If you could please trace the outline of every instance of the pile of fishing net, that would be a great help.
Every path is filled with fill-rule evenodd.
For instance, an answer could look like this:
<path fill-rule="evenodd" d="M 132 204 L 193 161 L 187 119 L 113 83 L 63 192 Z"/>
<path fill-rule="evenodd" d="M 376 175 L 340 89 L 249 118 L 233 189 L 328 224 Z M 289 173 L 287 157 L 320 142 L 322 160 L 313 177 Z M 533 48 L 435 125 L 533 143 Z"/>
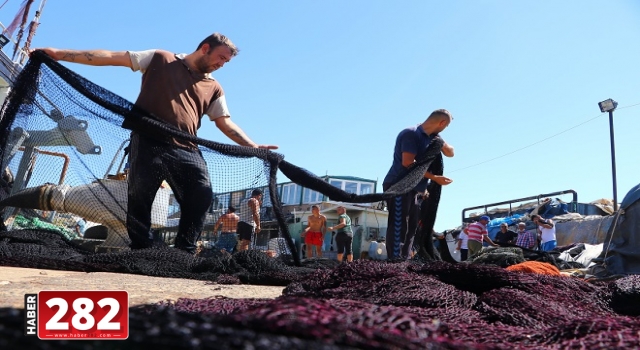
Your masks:
<path fill-rule="evenodd" d="M 79 248 L 55 231 L 25 230 L 0 232 L 0 265 L 7 266 L 90 272 L 112 272 L 136 274 L 151 276 L 181 278 L 203 280 L 228 284 L 250 284 L 280 286 L 285 286 L 294 281 L 304 277 L 318 268 L 317 263 L 311 268 L 295 265 L 291 256 L 284 255 L 274 258 L 260 251 L 252 250 L 237 253 L 233 255 L 214 249 L 208 249 L 205 254 L 195 256 L 174 248 L 163 246 L 148 249 L 120 251 L 109 253 L 92 253 Z M 334 260 L 329 266 L 337 264 Z"/>
<path fill-rule="evenodd" d="M 578 269 L 587 267 L 580 263 L 573 261 L 567 261 L 560 258 L 563 249 L 567 250 L 571 249 L 561 247 L 549 252 L 526 249 L 513 245 L 508 247 L 486 247 L 474 255 L 469 257 L 468 262 L 494 265 L 506 268 L 510 266 L 523 263 L 527 261 L 535 261 L 543 263 L 547 263 L 554 266 L 559 270 Z"/>
<path fill-rule="evenodd" d="M 60 345 L 72 349 L 87 349 L 156 347 L 178 349 L 512 349 L 627 349 L 640 347 L 639 279 L 634 276 L 607 283 L 592 284 L 575 278 L 506 271 L 500 267 L 478 264 L 423 263 L 413 262 L 391 263 L 363 260 L 311 272 L 305 279 L 290 283 L 281 296 L 275 299 L 182 299 L 130 308 L 130 335 L 127 341 L 43 341 L 22 336 L 24 320 L 22 310 L 0 309 L 0 348 L 14 348 L 45 349 Z M 624 315 L 614 309 L 623 301 L 636 313 Z"/>

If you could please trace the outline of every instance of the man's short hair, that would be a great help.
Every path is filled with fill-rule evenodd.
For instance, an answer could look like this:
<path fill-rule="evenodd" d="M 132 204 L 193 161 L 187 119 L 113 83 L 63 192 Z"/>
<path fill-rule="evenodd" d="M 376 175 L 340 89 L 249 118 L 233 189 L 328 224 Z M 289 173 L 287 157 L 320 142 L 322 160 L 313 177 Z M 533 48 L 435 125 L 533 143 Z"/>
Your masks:
<path fill-rule="evenodd" d="M 312 211 L 314 209 L 319 209 L 319 206 L 317 205 L 312 205 L 311 207 Z"/>
<path fill-rule="evenodd" d="M 260 195 L 263 195 L 263 191 L 259 189 L 254 189 L 251 194 L 252 197 Z"/>
<path fill-rule="evenodd" d="M 225 45 L 230 49 L 231 53 L 231 57 L 235 56 L 239 53 L 239 49 L 233 44 L 229 38 L 222 34 L 218 33 L 214 33 L 203 40 L 197 47 L 196 51 L 200 49 L 204 44 L 209 44 L 209 53 L 214 49 L 219 46 Z"/>
<path fill-rule="evenodd" d="M 448 110 L 444 109 L 437 109 L 431 113 L 427 119 L 436 118 L 448 117 L 451 120 L 453 120 L 453 118 L 451 114 Z"/>
<path fill-rule="evenodd" d="M 228 212 L 232 213 L 236 211 L 235 207 L 231 206 L 228 207 Z"/>
<path fill-rule="evenodd" d="M 527 225 L 523 222 L 521 222 L 517 224 L 519 225 L 517 226 L 525 226 Z"/>

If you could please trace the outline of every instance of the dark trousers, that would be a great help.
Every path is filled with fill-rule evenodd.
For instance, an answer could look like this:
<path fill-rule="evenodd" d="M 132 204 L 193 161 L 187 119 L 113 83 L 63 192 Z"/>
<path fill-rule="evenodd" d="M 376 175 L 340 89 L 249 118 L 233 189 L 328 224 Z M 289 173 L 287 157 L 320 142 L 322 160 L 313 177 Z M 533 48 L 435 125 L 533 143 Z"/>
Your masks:
<path fill-rule="evenodd" d="M 466 261 L 468 258 L 468 249 L 460 249 L 461 257 L 460 261 Z"/>
<path fill-rule="evenodd" d="M 254 241 L 253 237 L 255 229 L 252 225 L 248 223 L 243 221 L 239 221 L 237 225 L 237 232 L 241 240 L 245 240 Z"/>
<path fill-rule="evenodd" d="M 338 232 L 336 235 L 335 239 L 337 247 L 337 254 L 353 255 L 352 254 L 352 248 L 353 236 L 352 234 L 348 234 L 345 232 Z"/>
<path fill-rule="evenodd" d="M 195 251 L 197 238 L 203 229 L 206 213 L 211 204 L 212 198 L 212 191 L 207 167 L 200 150 L 187 150 L 142 136 L 136 133 L 132 133 L 129 160 L 130 166 L 128 180 L 128 204 L 127 227 L 132 249 L 139 249 L 152 247 L 153 237 L 151 230 L 151 215 L 152 205 L 157 191 L 164 179 L 169 184 L 181 209 L 179 227 L 175 242 L 175 247 L 191 252 Z"/>
<path fill-rule="evenodd" d="M 399 196 L 387 200 L 388 220 L 386 239 L 387 258 L 390 259 L 401 257 L 406 259 L 410 257 L 420 216 L 420 205 L 415 202 L 417 192 L 412 190 L 409 193 Z M 386 191 L 390 185 L 383 184 L 383 190 Z"/>

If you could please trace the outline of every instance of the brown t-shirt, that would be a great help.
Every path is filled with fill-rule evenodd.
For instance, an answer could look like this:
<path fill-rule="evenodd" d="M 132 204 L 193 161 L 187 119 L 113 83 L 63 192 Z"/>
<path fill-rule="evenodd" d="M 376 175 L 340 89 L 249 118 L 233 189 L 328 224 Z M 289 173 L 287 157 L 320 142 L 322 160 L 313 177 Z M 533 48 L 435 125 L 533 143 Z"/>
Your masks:
<path fill-rule="evenodd" d="M 185 63 L 174 54 L 163 50 L 156 50 L 149 64 L 143 74 L 141 91 L 135 104 L 153 115 L 158 119 L 192 135 L 196 135 L 201 123 L 202 116 L 209 110 L 210 104 L 224 96 L 223 90 L 219 83 L 207 75 L 190 70 Z M 183 147 L 196 148 L 193 143 L 182 141 L 178 141 L 174 139 L 174 143 Z"/>

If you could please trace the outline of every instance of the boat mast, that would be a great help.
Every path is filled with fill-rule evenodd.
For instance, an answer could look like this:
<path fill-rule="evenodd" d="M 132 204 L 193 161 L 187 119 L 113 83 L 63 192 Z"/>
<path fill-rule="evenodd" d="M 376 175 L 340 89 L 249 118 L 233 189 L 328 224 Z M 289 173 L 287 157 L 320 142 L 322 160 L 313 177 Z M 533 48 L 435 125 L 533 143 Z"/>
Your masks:
<path fill-rule="evenodd" d="M 43 9 L 46 3 L 46 0 L 42 0 L 38 9 L 29 27 L 29 33 L 22 50 L 19 55 L 19 62 L 22 66 L 27 59 L 29 54 L 30 46 L 32 40 L 35 35 Z"/>

